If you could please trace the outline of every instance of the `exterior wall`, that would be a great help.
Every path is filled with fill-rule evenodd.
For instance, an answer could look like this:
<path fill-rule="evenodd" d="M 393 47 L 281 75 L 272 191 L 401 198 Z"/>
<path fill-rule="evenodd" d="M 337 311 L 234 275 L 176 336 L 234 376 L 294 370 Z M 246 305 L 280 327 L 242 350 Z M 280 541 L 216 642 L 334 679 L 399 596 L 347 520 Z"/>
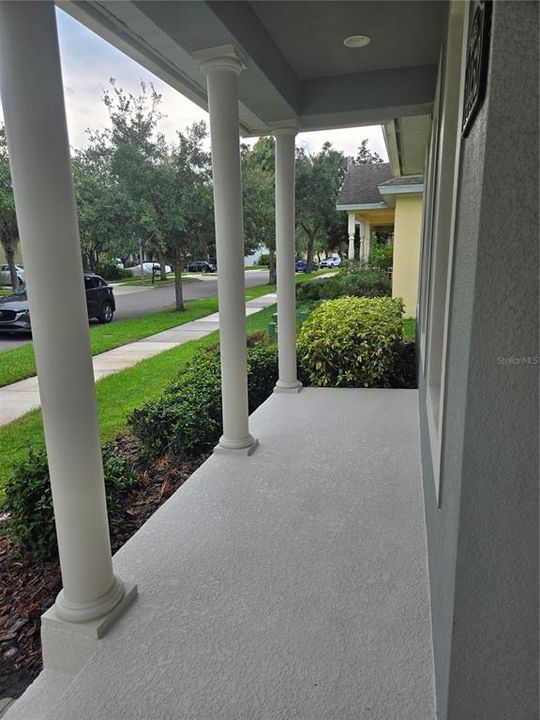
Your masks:
<path fill-rule="evenodd" d="M 405 316 L 414 317 L 416 313 L 419 264 L 422 218 L 422 195 L 414 195 L 416 196 L 396 197 L 392 282 L 392 296 L 397 297 L 402 297 L 405 304 Z"/>
<path fill-rule="evenodd" d="M 494 2 L 487 95 L 466 139 L 462 140 L 447 318 L 440 475 L 434 468 L 428 420 L 425 368 L 429 361 L 428 342 L 419 363 L 419 377 L 426 522 L 428 540 L 438 720 L 530 720 L 538 716 L 538 284 L 538 4 L 531 2 Z M 420 318 L 427 312 L 429 297 L 421 296 Z"/>

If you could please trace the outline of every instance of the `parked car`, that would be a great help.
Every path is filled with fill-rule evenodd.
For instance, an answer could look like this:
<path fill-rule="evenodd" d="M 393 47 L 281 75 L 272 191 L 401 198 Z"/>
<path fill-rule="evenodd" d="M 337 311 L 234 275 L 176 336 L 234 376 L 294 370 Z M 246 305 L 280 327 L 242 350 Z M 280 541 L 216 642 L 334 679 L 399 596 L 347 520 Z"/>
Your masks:
<path fill-rule="evenodd" d="M 339 267 L 342 263 L 342 259 L 336 255 L 329 258 L 323 260 L 320 265 L 321 269 L 324 268 L 334 268 Z"/>
<path fill-rule="evenodd" d="M 8 286 L 11 285 L 11 276 L 9 266 L 8 264 L 2 264 L 0 267 L 0 285 Z M 25 275 L 23 266 L 15 265 L 18 280 L 20 285 L 24 283 Z"/>
<path fill-rule="evenodd" d="M 161 272 L 159 263 L 153 262 L 143 262 L 141 270 L 141 264 L 139 264 L 125 269 L 130 273 L 135 276 L 151 276 L 153 272 L 155 277 L 159 277 Z M 172 268 L 166 264 L 165 269 L 166 273 L 168 274 L 172 272 Z"/>
<path fill-rule="evenodd" d="M 89 319 L 96 319 L 102 323 L 108 323 L 112 321 L 116 306 L 112 288 L 99 276 L 89 273 L 84 275 L 87 309 Z M 26 285 L 22 284 L 15 292 L 10 295 L 0 299 L 0 331 L 9 332 L 31 332 L 31 326 L 29 308 L 27 296 Z"/>
<path fill-rule="evenodd" d="M 313 262 L 310 263 L 309 270 L 308 268 L 307 261 L 303 260 L 299 260 L 295 262 L 295 272 L 310 272 L 315 271 L 319 269 L 319 265 L 317 263 Z"/>
<path fill-rule="evenodd" d="M 215 264 L 204 260 L 195 260 L 197 261 L 192 261 L 186 264 L 185 269 L 186 272 L 208 272 L 213 273 L 217 271 Z"/>

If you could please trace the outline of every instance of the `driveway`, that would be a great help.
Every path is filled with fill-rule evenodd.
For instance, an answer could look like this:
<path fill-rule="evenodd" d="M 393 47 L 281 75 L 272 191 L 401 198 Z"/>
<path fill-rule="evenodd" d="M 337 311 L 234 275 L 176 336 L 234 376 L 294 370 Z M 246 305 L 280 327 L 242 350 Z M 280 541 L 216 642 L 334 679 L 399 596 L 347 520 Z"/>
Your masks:
<path fill-rule="evenodd" d="M 115 286 L 115 296 L 117 308 L 115 315 L 115 320 L 123 320 L 141 316 L 174 306 L 174 285 L 167 285 L 162 287 L 144 288 L 133 286 Z M 197 277 L 192 277 L 190 282 L 184 283 L 184 299 L 188 301 L 217 295 L 217 276 L 203 276 Z M 29 342 L 30 337 L 11 336 L 6 334 L 0 334 L 0 352 L 17 347 Z M 268 271 L 245 271 L 245 287 L 267 284 L 269 277 Z"/>

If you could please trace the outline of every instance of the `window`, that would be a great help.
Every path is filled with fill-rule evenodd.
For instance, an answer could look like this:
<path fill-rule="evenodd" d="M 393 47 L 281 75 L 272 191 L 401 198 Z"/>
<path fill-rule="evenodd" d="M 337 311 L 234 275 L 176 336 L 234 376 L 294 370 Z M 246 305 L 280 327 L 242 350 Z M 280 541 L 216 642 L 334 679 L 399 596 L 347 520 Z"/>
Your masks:
<path fill-rule="evenodd" d="M 436 492 L 439 504 L 441 491 L 441 462 L 444 413 L 446 346 L 457 196 L 460 150 L 460 126 L 462 106 L 466 44 L 465 7 L 464 3 L 453 3 L 450 8 L 446 46 L 440 69 L 434 114 L 432 136 L 428 157 L 423 239 L 423 262 L 420 327 L 422 367 L 426 385 L 426 411 Z"/>

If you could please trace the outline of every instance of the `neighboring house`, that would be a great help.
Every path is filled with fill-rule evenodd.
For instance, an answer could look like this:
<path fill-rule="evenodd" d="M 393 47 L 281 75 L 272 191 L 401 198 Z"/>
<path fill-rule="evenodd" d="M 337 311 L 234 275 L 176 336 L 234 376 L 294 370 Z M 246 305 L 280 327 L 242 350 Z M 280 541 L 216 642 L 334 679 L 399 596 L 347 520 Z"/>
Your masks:
<path fill-rule="evenodd" d="M 349 222 L 349 259 L 355 258 L 355 227 L 359 225 L 360 246 L 359 257 L 363 260 L 368 260 L 371 249 L 373 231 L 381 227 L 393 229 L 393 249 L 392 294 L 403 298 L 405 305 L 405 312 L 409 317 L 416 314 L 422 216 L 423 177 L 419 175 L 394 177 L 398 169 L 391 166 L 391 162 L 371 164 L 351 165 L 347 171 L 337 204 L 337 209 L 348 212 Z"/>
<path fill-rule="evenodd" d="M 223 435 L 215 452 L 111 559 L 95 397 L 53 3 L 0 2 L 0 85 L 28 280 L 33 290 L 30 305 L 64 590 L 42 620 L 45 671 L 6 715 L 5 719 L 142 718 L 351 720 L 531 720 L 538 717 L 539 566 L 538 457 L 538 2 L 145 2 L 61 2 L 64 9 L 209 112 L 215 200 L 222 377 Z M 399 176 L 425 175 L 417 328 L 418 390 L 301 388 L 296 373 L 294 266 L 295 133 L 389 122 L 396 130 L 389 157 Z M 275 135 L 279 381 L 275 393 L 248 418 L 239 130 L 245 136 Z"/>

